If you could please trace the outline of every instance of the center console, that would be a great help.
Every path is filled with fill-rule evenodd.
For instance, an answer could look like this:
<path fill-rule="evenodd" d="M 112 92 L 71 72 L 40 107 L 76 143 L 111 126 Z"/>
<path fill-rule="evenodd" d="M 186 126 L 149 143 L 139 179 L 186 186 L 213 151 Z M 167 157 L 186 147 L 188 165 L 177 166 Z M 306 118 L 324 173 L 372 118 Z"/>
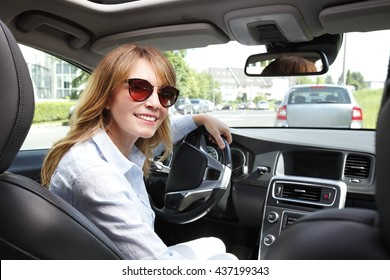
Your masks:
<path fill-rule="evenodd" d="M 300 176 L 291 176 L 285 175 L 283 176 L 276 176 L 271 179 L 265 203 L 263 214 L 262 227 L 260 236 L 259 253 L 258 252 L 259 259 L 264 259 L 267 252 L 283 231 L 302 217 L 320 209 L 335 208 L 344 208 L 347 191 L 347 187 L 344 182 L 337 180 L 312 178 Z"/>

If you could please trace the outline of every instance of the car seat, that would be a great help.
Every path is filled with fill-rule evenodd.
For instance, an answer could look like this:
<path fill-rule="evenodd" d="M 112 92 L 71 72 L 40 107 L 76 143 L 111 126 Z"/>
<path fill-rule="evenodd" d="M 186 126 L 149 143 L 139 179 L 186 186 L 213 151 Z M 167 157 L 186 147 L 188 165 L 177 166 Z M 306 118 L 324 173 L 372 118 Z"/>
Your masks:
<path fill-rule="evenodd" d="M 360 259 L 364 260 L 373 259 L 390 259 L 390 189 L 388 179 L 388 166 L 390 166 L 390 72 L 390 60 L 389 68 L 377 124 L 376 137 L 376 163 L 375 167 L 376 177 L 376 190 L 375 199 L 377 211 L 368 209 L 350 208 L 326 210 L 320 210 L 304 217 L 285 230 L 277 241 L 269 249 L 265 259 L 290 259 L 307 260 L 312 259 L 321 260 Z"/>
<path fill-rule="evenodd" d="M 60 259 L 64 260 L 93 259 L 114 260 L 123 259 L 122 255 L 111 241 L 95 226 L 79 212 L 36 182 L 26 177 L 6 172 L 22 145 L 32 123 L 34 111 L 34 96 L 32 83 L 27 66 L 17 43 L 15 39 L 5 24 L 0 21 L 0 96 L 1 100 L 0 107 L 0 213 L 0 255 L 2 260 L 13 259 Z"/>

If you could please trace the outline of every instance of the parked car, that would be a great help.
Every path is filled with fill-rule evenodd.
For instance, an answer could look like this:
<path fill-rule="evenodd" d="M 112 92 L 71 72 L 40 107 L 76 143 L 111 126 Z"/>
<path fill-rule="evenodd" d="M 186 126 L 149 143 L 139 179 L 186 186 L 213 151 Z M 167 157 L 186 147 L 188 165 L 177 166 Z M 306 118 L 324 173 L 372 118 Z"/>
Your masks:
<path fill-rule="evenodd" d="M 348 87 L 333 85 L 299 85 L 291 88 L 287 93 L 283 101 L 277 110 L 276 121 L 276 126 L 289 127 L 311 127 L 315 124 L 318 127 L 349 128 L 363 128 L 363 112 Z"/>
<path fill-rule="evenodd" d="M 237 108 L 237 110 L 245 110 L 246 108 L 246 103 L 242 102 L 243 103 L 238 103 Z"/>
<path fill-rule="evenodd" d="M 253 102 L 247 102 L 245 106 L 246 109 L 249 110 L 255 110 L 256 108 L 256 104 Z"/>
<path fill-rule="evenodd" d="M 217 104 L 215 107 L 215 109 L 219 111 L 222 110 L 223 106 L 222 104 Z"/>
<path fill-rule="evenodd" d="M 277 111 L 233 110 L 232 105 L 225 105 L 222 111 L 208 112 L 230 126 L 233 140 L 228 149 L 220 150 L 201 129 L 186 138 L 190 147 L 200 143 L 199 153 L 180 154 L 193 149 L 179 149 L 181 141 L 175 142 L 172 157 L 162 163 L 157 156 L 145 181 L 156 216 L 155 232 L 165 244 L 170 245 L 205 236 L 216 236 L 225 242 L 227 251 L 234 254 L 241 260 L 255 260 L 249 266 L 223 263 L 217 265 L 222 275 L 229 267 L 244 280 L 243 268 L 256 272 L 264 266 L 272 265 L 271 278 L 277 278 L 282 270 L 304 279 L 303 274 L 317 262 L 295 262 L 271 263 L 259 261 L 268 259 L 333 260 L 338 262 L 323 263 L 316 273 L 328 278 L 358 279 L 359 276 L 377 278 L 378 268 L 383 266 L 386 276 L 388 261 L 376 261 L 390 257 L 390 198 L 388 182 L 390 120 L 388 91 L 381 106 L 390 54 L 390 1 L 382 0 L 244 0 L 202 1 L 156 0 L 152 1 L 110 0 L 1 0 L 0 5 L 0 58 L 0 108 L 2 132 L 0 136 L 0 222 L 0 259 L 122 259 L 110 240 L 74 207 L 57 198 L 40 184 L 40 173 L 43 159 L 56 140 L 65 136 L 69 129 L 66 125 L 46 126 L 32 121 L 32 105 L 26 111 L 18 109 L 32 99 L 32 92 L 14 83 L 29 80 L 25 72 L 31 76 L 34 94 L 42 99 L 59 100 L 70 99 L 73 89 L 85 86 L 84 72 L 91 73 L 100 60 L 111 50 L 124 43 L 152 44 L 164 52 L 173 64 L 177 77 L 177 86 L 181 93 L 203 93 L 195 96 L 215 96 L 220 104 L 236 104 L 245 93 L 249 101 L 268 92 L 270 100 L 280 100 L 291 89 Z M 290 73 L 291 67 L 274 77 L 256 76 L 245 70 L 258 68 L 256 74 L 275 59 L 293 53 L 300 58 L 321 59 L 319 73 Z M 19 57 L 13 58 L 18 45 L 7 48 L 11 33 L 19 44 L 28 67 L 26 71 L 15 71 L 8 64 L 24 61 Z M 74 263 L 62 264 L 58 271 L 65 267 L 79 276 L 79 269 L 73 269 Z M 205 112 L 199 100 L 193 100 L 195 113 Z M 53 115 L 40 106 L 35 106 L 36 114 Z M 221 180 L 219 167 L 231 172 L 230 176 Z M 37 276 L 30 274 L 29 278 L 47 279 L 44 268 Z M 168 219 L 158 211 L 165 207 L 173 213 Z M 2 269 L 17 274 L 24 269 L 3 269 L 10 262 L 2 262 Z M 176 189 L 166 201 L 166 185 Z M 342 259 L 375 260 L 367 262 L 341 262 Z M 42 267 L 35 263 L 24 268 L 29 274 L 33 267 Z M 352 96 L 346 83 L 357 86 Z M 105 276 L 104 266 L 99 263 L 98 272 Z M 342 276 L 334 266 L 348 270 Z M 18 99 L 20 94 L 29 94 L 28 99 Z M 178 165 L 177 158 L 185 159 Z"/>
<path fill-rule="evenodd" d="M 230 104 L 226 104 L 222 106 L 221 110 L 233 110 L 233 106 Z"/>
<path fill-rule="evenodd" d="M 214 111 L 215 106 L 213 102 L 209 100 L 205 100 L 207 104 L 208 112 L 210 112 Z"/>
<path fill-rule="evenodd" d="M 193 106 L 189 98 L 185 97 L 179 97 L 176 102 L 174 106 L 175 106 L 176 110 L 180 113 L 185 115 L 188 114 L 192 114 L 193 112 Z"/>
<path fill-rule="evenodd" d="M 205 100 L 201 99 L 190 99 L 191 104 L 192 102 L 193 113 L 197 114 L 204 113 L 208 112 L 208 105 Z"/>
<path fill-rule="evenodd" d="M 256 106 L 257 109 L 260 110 L 269 110 L 269 103 L 265 100 L 261 101 L 259 101 Z"/>
<path fill-rule="evenodd" d="M 237 105 L 237 109 L 240 110 L 246 110 L 247 104 L 245 103 L 240 103 Z"/>

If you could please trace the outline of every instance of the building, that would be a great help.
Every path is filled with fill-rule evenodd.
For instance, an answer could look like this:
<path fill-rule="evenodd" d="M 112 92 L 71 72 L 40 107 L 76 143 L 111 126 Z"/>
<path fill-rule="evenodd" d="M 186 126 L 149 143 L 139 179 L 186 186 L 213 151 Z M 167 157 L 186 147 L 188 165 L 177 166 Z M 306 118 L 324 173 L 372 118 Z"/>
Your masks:
<path fill-rule="evenodd" d="M 47 54 L 28 47 L 23 45 L 19 45 L 28 66 L 34 88 L 35 100 L 66 99 L 70 97 L 74 91 L 78 90 L 78 88 L 72 88 L 72 80 L 79 76 L 81 74 L 78 68 L 66 62 Z"/>
<path fill-rule="evenodd" d="M 248 101 L 253 100 L 256 96 L 263 95 L 266 99 L 270 99 L 270 88 L 272 87 L 272 83 L 270 79 L 266 78 L 258 77 L 249 77 L 245 75 L 243 68 L 234 68 L 229 67 L 225 68 L 209 68 L 209 73 L 218 84 L 223 97 L 226 99 L 222 100 L 225 102 L 234 101 L 246 95 Z"/>

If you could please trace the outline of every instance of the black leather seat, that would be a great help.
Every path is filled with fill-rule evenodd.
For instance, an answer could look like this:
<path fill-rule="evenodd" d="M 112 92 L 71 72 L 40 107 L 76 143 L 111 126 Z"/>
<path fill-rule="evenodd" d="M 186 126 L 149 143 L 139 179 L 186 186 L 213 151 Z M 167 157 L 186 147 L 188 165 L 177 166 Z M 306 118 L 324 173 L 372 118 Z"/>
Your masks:
<path fill-rule="evenodd" d="M 2 260 L 11 259 L 100 259 L 109 260 L 122 259 L 122 255 L 115 246 L 100 230 L 68 204 L 55 196 L 36 182 L 25 177 L 12 174 L 6 171 L 11 164 L 23 143 L 32 122 L 34 110 L 34 100 L 33 87 L 27 66 L 15 39 L 4 23 L 0 21 L 0 160 L 0 255 Z"/>
<path fill-rule="evenodd" d="M 383 96 L 381 110 L 378 119 L 376 135 L 376 205 L 377 211 L 365 209 L 350 208 L 318 211 L 303 218 L 284 231 L 280 237 L 268 251 L 265 259 L 291 259 L 306 260 L 310 259 L 325 260 L 358 259 L 390 259 L 390 185 L 388 179 L 390 160 L 390 63 Z"/>

